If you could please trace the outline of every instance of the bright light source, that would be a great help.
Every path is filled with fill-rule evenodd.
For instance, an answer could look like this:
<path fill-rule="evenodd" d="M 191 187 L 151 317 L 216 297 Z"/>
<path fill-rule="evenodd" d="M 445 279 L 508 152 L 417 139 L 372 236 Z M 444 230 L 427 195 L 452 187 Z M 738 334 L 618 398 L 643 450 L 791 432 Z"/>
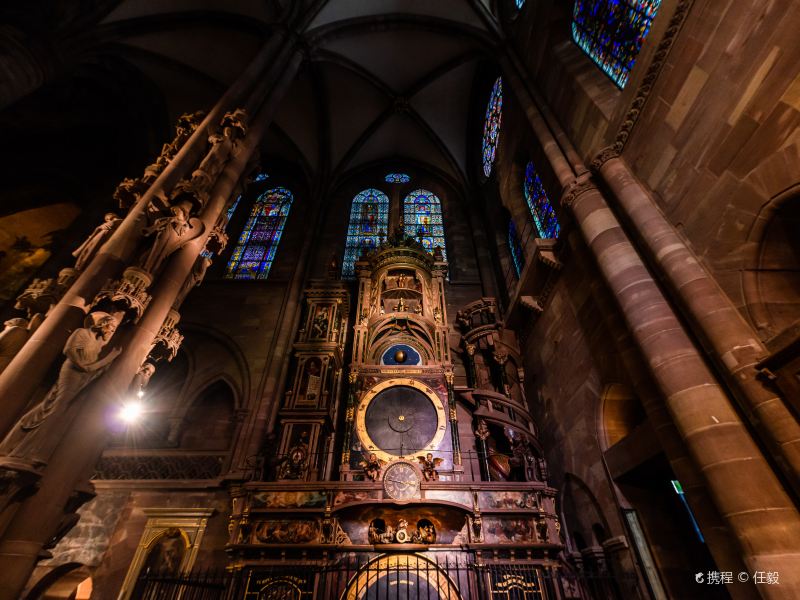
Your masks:
<path fill-rule="evenodd" d="M 131 401 L 122 406 L 118 415 L 120 420 L 127 424 L 134 424 L 140 420 L 144 412 L 144 406 L 141 402 L 135 401 Z"/>
<path fill-rule="evenodd" d="M 145 390 L 141 389 L 137 391 L 137 396 L 138 398 L 142 398 L 144 395 L 144 391 Z"/>

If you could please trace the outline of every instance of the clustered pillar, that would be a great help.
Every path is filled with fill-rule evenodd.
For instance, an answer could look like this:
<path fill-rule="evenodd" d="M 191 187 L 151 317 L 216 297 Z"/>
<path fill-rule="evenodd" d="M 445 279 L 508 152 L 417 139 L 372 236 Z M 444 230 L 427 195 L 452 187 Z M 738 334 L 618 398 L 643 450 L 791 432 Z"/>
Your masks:
<path fill-rule="evenodd" d="M 76 521 L 74 511 L 92 495 L 88 480 L 108 440 L 110 421 L 123 400 L 146 385 L 159 361 L 173 358 L 183 338 L 177 330 L 180 305 L 190 290 L 201 282 L 213 256 L 225 247 L 226 210 L 246 173 L 279 99 L 298 68 L 303 55 L 281 43 L 285 36 L 276 33 L 206 118 L 190 114 L 179 122 L 178 135 L 140 179 L 123 181 L 115 195 L 128 210 L 124 219 L 111 215 L 76 252 L 78 276 L 49 309 L 42 323 L 0 376 L 0 394 L 4 407 L 0 421 L 0 435 L 9 432 L 0 445 L 0 581 L 0 600 L 18 599 L 37 561 Z M 55 385 L 40 403 L 31 405 L 32 392 L 63 349 L 67 358 Z M 90 349 L 92 363 L 81 364 Z"/>
<path fill-rule="evenodd" d="M 640 254 L 574 151 L 555 120 L 541 110 L 510 62 L 506 74 L 547 159 L 563 189 L 562 205 L 569 211 L 616 301 L 640 356 L 657 386 L 660 397 L 643 405 L 664 443 L 672 425 L 693 464 L 679 470 L 692 480 L 692 490 L 686 489 L 691 504 L 710 524 L 716 520 L 703 505 L 706 490 L 718 514 L 737 541 L 739 554 L 750 571 L 780 572 L 781 586 L 761 586 L 758 591 L 765 598 L 789 598 L 800 583 L 800 555 L 796 541 L 800 532 L 800 513 L 736 410 L 734 403 L 716 378 L 648 270 Z M 706 321 L 704 332 L 741 393 L 742 403 L 755 421 L 763 420 L 761 430 L 795 478 L 796 422 L 779 400 L 755 380 L 753 366 L 758 343 L 747 334 L 746 325 L 715 287 L 683 245 L 677 246 L 673 233 L 643 200 L 640 191 L 618 162 L 597 166 L 622 209 L 648 241 L 655 263 L 662 268 L 698 323 Z M 720 548 L 728 536 L 719 528 L 708 540 L 713 554 L 719 558 L 730 555 L 728 548 Z M 730 588 L 739 598 L 756 592 L 751 586 L 735 583 Z M 673 458 L 679 458 L 682 453 L 668 447 Z M 730 570 L 737 566 L 721 564 L 719 569 Z"/>

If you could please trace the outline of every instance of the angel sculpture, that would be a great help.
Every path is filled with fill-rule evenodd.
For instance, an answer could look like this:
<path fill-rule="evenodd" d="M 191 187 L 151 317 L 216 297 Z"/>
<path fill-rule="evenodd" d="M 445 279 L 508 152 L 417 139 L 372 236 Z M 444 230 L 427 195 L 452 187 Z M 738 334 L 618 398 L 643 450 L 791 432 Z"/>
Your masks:
<path fill-rule="evenodd" d="M 382 466 L 387 463 L 386 461 L 379 459 L 375 453 L 370 453 L 368 459 L 369 460 L 361 460 L 358 465 L 363 469 L 365 477 L 371 481 L 376 481 L 379 477 Z"/>
<path fill-rule="evenodd" d="M 432 454 L 428 453 L 425 457 L 418 457 L 418 459 L 425 481 L 437 481 L 439 476 L 438 474 L 437 467 L 445 461 L 441 458 L 434 458 Z"/>

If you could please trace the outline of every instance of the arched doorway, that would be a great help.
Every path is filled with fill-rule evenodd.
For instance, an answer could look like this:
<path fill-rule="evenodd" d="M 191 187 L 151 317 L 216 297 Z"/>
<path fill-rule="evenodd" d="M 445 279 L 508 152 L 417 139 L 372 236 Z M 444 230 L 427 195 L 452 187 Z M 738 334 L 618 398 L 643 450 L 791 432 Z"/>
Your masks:
<path fill-rule="evenodd" d="M 429 559 L 413 554 L 383 555 L 371 561 L 359 570 L 349 583 L 342 600 L 378 600 L 391 597 L 408 598 L 424 598 L 432 600 L 461 600 L 458 588 L 445 572 Z"/>

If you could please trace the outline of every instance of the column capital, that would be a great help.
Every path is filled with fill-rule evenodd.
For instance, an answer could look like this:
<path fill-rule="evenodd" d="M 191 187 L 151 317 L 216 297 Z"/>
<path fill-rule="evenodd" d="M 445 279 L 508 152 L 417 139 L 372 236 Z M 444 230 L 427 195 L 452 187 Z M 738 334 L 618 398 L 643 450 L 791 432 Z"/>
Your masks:
<path fill-rule="evenodd" d="M 571 208 L 577 198 L 589 191 L 598 189 L 595 184 L 590 175 L 587 173 L 577 177 L 571 182 L 565 186 L 564 190 L 561 197 L 561 205 L 565 207 Z"/>
<path fill-rule="evenodd" d="M 605 163 L 612 159 L 619 158 L 622 150 L 622 143 L 616 142 L 604 148 L 592 159 L 590 164 L 591 172 L 598 173 Z"/>

